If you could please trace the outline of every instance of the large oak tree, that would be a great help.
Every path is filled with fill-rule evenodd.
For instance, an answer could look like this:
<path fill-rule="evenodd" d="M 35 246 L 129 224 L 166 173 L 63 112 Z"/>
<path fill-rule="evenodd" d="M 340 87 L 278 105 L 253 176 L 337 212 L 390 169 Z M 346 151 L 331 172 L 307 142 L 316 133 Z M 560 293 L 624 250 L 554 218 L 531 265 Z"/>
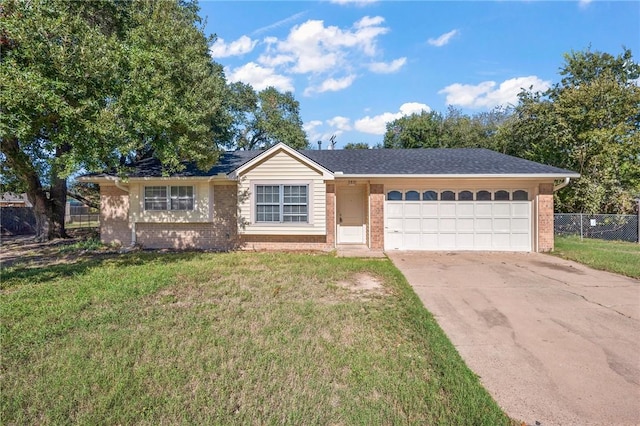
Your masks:
<path fill-rule="evenodd" d="M 212 40 L 203 34 L 196 4 L 189 1 L 95 1 L 35 0 L 29 1 L 5 0 L 0 7 L 2 26 L 0 37 L 0 136 L 2 183 L 5 188 L 25 191 L 33 204 L 37 219 L 37 239 L 46 239 L 64 236 L 64 212 L 67 190 L 67 177 L 77 172 L 110 169 L 122 171 L 127 161 L 137 156 L 154 155 L 170 169 L 179 167 L 181 160 L 191 159 L 206 167 L 217 160 L 217 146 L 226 143 L 230 135 L 231 118 L 224 105 L 226 86 L 222 68 L 212 61 L 208 53 L 208 46 Z"/>

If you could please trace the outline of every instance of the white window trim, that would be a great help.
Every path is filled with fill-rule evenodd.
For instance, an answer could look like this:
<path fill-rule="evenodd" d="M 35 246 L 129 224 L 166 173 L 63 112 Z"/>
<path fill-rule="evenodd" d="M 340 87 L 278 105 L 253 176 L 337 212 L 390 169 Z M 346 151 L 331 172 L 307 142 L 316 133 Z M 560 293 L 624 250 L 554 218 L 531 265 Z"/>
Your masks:
<path fill-rule="evenodd" d="M 314 198 L 314 181 L 310 180 L 257 180 L 251 182 L 250 201 L 250 223 L 255 226 L 276 227 L 284 227 L 288 228 L 295 227 L 312 227 L 314 224 L 314 206 L 313 202 Z M 271 186 L 281 185 L 292 186 L 307 186 L 307 222 L 257 222 L 257 215 L 256 186 L 272 185 Z"/>
<path fill-rule="evenodd" d="M 196 209 L 197 190 L 196 185 L 172 185 L 152 184 L 147 185 L 141 185 L 142 191 L 141 198 L 142 206 L 142 210 L 146 212 L 188 212 L 195 211 Z M 191 187 L 192 189 L 193 206 L 192 209 L 171 209 L 171 187 Z M 166 187 L 166 197 L 167 209 L 146 209 L 146 187 Z"/>

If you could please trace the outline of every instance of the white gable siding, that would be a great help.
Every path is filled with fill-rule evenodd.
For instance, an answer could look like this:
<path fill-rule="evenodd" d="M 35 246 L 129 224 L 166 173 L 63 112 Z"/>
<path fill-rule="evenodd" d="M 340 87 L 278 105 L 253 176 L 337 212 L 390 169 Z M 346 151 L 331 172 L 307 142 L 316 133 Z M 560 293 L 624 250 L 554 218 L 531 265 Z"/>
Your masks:
<path fill-rule="evenodd" d="M 278 152 L 241 175 L 238 180 L 239 206 L 239 223 L 246 225 L 240 227 L 239 233 L 248 234 L 273 235 L 326 235 L 326 189 L 322 174 L 284 152 Z M 253 188 L 255 184 L 309 184 L 309 213 L 309 223 L 275 224 L 255 224 L 255 212 Z"/>

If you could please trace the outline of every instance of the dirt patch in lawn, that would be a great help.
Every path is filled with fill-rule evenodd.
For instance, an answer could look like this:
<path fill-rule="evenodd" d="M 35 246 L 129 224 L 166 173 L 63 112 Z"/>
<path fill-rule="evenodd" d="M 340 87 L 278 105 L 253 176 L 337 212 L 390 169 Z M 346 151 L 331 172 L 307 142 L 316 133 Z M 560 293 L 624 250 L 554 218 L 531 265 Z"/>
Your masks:
<path fill-rule="evenodd" d="M 68 230 L 69 238 L 59 239 L 43 242 L 35 241 L 34 236 L 2 236 L 0 240 L 0 265 L 2 269 L 14 266 L 23 268 L 43 267 L 52 265 L 74 263 L 90 255 L 95 256 L 96 253 L 107 254 L 116 252 L 110 247 L 93 248 L 89 250 L 83 248 L 83 244 L 90 241 L 97 241 L 98 235 L 95 230 L 87 229 Z"/>
<path fill-rule="evenodd" d="M 357 273 L 348 280 L 339 281 L 337 285 L 342 288 L 349 290 L 354 295 L 362 297 L 367 297 L 373 294 L 383 294 L 385 290 L 381 279 L 368 273 Z"/>

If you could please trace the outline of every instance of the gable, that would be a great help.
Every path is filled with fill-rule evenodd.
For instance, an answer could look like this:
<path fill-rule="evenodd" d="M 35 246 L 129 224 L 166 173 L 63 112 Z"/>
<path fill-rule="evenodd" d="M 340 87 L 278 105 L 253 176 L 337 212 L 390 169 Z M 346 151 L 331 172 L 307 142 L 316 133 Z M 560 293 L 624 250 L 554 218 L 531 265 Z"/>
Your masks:
<path fill-rule="evenodd" d="M 288 153 L 283 151 L 279 151 L 268 157 L 262 159 L 243 171 L 239 175 L 240 178 L 259 179 L 267 179 L 271 178 L 286 179 L 313 179 L 322 178 L 323 174 L 320 170 L 302 162 L 299 158 L 295 158 Z"/>

